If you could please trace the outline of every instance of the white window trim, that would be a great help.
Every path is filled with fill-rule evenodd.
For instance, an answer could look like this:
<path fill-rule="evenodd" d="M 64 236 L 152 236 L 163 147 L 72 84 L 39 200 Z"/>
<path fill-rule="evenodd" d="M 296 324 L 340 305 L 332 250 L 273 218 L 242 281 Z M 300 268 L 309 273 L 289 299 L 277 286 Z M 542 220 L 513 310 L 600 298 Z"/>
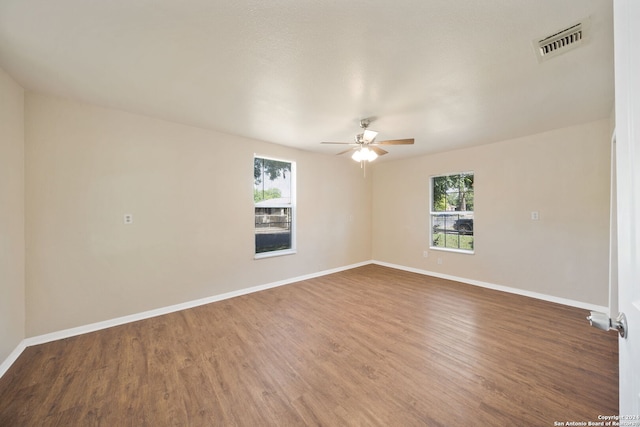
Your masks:
<path fill-rule="evenodd" d="M 275 251 L 258 253 L 254 254 L 254 259 L 261 259 L 275 257 L 290 255 L 296 254 L 298 250 L 294 249 L 287 249 L 285 250 Z M 293 241 L 293 237 L 292 235 L 292 239 Z"/>
<path fill-rule="evenodd" d="M 297 211 L 296 207 L 297 191 L 297 169 L 296 162 L 292 160 L 266 156 L 255 153 L 254 152 L 253 161 L 258 158 L 289 163 L 291 164 L 291 175 L 293 179 L 291 181 L 291 200 L 290 205 L 282 205 L 281 207 L 291 208 L 291 248 L 275 251 L 255 253 L 255 222 L 254 225 L 254 259 L 260 259 L 276 257 L 297 254 L 297 240 L 296 236 L 297 232 Z M 254 215 L 255 213 L 255 202 L 254 204 Z"/>

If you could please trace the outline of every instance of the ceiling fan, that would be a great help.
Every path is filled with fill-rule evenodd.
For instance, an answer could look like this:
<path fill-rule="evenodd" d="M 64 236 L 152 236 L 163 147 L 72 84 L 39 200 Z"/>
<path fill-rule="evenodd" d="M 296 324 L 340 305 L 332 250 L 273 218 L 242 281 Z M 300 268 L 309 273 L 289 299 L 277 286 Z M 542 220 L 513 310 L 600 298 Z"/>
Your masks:
<path fill-rule="evenodd" d="M 368 129 L 371 119 L 362 119 L 359 126 L 364 130 L 355 136 L 355 142 L 322 142 L 322 144 L 342 144 L 354 146 L 337 154 L 338 155 L 353 151 L 352 157 L 356 162 L 373 161 L 378 157 L 389 152 L 377 146 L 383 145 L 405 145 L 414 144 L 414 139 L 403 139 L 379 141 L 375 141 L 378 132 Z"/>

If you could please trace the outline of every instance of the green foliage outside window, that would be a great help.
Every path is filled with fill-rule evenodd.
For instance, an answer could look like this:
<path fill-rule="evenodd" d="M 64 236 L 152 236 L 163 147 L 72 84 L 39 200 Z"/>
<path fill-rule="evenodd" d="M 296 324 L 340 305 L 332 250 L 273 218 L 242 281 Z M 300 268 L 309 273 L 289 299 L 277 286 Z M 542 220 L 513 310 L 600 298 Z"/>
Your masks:
<path fill-rule="evenodd" d="M 254 189 L 254 201 L 255 203 L 263 201 L 282 197 L 280 189 L 276 188 L 270 188 L 265 190 L 259 189 Z"/>
<path fill-rule="evenodd" d="M 265 177 L 268 176 L 270 181 L 273 181 L 280 177 L 286 178 L 286 174 L 291 171 L 291 163 L 282 161 L 260 158 L 256 157 L 254 160 L 254 175 L 255 185 L 259 185 L 263 182 Z"/>
<path fill-rule="evenodd" d="M 440 176 L 432 178 L 433 198 L 433 211 L 439 212 L 450 211 L 474 211 L 474 202 L 473 191 L 474 177 L 473 173 L 462 173 L 459 174 Z"/>

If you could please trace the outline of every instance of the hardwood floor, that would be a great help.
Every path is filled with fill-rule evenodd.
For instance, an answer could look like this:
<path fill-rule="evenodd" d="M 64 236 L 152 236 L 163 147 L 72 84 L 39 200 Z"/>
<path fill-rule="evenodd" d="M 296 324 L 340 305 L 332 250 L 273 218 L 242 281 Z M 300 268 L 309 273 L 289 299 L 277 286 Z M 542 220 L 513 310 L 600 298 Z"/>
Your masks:
<path fill-rule="evenodd" d="M 617 336 L 591 328 L 586 320 L 587 311 L 369 264 L 363 267 L 80 336 L 27 348 L 0 381 L 0 426 L 284 426 L 307 425 L 342 426 L 554 426 L 554 422 L 598 421 L 598 416 L 618 413 Z"/>

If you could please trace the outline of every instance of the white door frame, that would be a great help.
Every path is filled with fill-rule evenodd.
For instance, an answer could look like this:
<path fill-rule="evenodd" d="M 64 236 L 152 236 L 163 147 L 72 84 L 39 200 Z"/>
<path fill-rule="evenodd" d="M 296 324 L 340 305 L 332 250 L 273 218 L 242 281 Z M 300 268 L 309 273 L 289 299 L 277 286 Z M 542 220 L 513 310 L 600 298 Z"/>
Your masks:
<path fill-rule="evenodd" d="M 616 138 L 617 247 L 618 305 L 620 311 L 626 314 L 628 328 L 627 338 L 619 338 L 619 392 L 620 426 L 623 421 L 629 425 L 640 425 L 640 419 L 640 46 L 640 0 L 614 0 L 615 102 Z"/>

